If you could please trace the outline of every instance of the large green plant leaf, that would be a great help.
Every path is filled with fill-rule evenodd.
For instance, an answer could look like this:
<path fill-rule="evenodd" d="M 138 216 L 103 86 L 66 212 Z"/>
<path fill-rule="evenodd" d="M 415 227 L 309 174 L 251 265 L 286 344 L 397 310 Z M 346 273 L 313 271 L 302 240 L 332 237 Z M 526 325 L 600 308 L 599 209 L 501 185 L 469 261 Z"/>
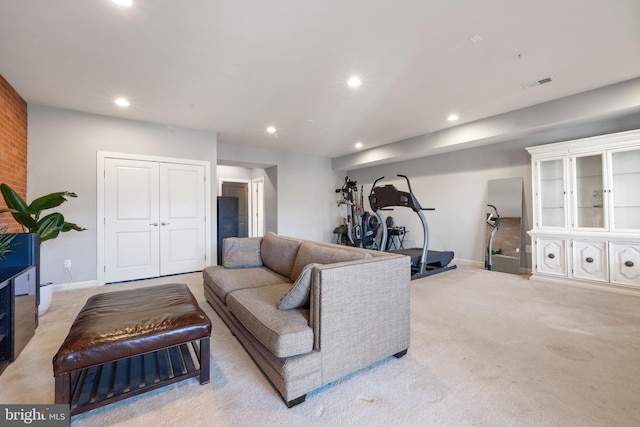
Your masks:
<path fill-rule="evenodd" d="M 37 221 L 29 214 L 18 211 L 11 209 L 4 209 L 0 211 L 0 213 L 10 212 L 14 219 L 31 233 L 36 232 L 37 226 L 38 228 Z"/>
<path fill-rule="evenodd" d="M 38 222 L 38 226 L 36 231 L 40 236 L 41 242 L 55 238 L 56 238 L 63 229 L 64 223 L 65 223 L 63 215 L 59 213 L 53 213 L 44 217 Z"/>
<path fill-rule="evenodd" d="M 67 232 L 72 230 L 79 231 L 83 231 L 88 229 L 79 226 L 74 223 L 64 222 L 63 229 L 62 227 L 62 232 Z"/>
<path fill-rule="evenodd" d="M 44 210 L 53 208 L 58 206 L 68 200 L 64 196 L 71 197 L 78 197 L 75 193 L 65 191 L 63 192 L 58 192 L 49 194 L 33 200 L 27 208 L 28 212 L 37 216 Z"/>
<path fill-rule="evenodd" d="M 0 190 L 7 206 L 10 209 L 25 213 L 27 212 L 27 205 L 25 201 L 12 189 L 6 184 L 2 183 L 0 186 Z"/>
<path fill-rule="evenodd" d="M 1 209 L 0 213 L 10 212 L 15 220 L 24 227 L 26 227 L 31 233 L 37 226 L 37 221 L 29 215 L 27 204 L 17 193 L 6 184 L 2 183 L 0 186 L 0 191 L 7 206 L 7 209 Z"/>

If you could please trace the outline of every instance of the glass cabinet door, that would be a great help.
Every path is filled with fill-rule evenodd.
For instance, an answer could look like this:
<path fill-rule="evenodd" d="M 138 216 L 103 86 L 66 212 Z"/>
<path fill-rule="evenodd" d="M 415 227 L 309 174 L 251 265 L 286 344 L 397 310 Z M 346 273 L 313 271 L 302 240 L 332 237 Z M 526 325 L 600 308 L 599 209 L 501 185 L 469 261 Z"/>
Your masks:
<path fill-rule="evenodd" d="M 575 211 L 574 226 L 578 228 L 604 229 L 606 224 L 606 211 L 605 207 L 607 200 L 604 193 L 603 154 L 595 154 L 597 155 L 577 156 L 574 159 L 575 183 L 573 193 L 573 199 L 576 207 Z"/>
<path fill-rule="evenodd" d="M 640 149 L 614 152 L 611 155 L 611 164 L 613 216 L 612 228 L 618 230 L 640 230 Z"/>
<path fill-rule="evenodd" d="M 540 206 L 539 227 L 558 227 L 562 228 L 566 227 L 566 216 L 565 212 L 566 200 L 564 162 L 563 158 L 558 159 L 544 160 L 539 161 L 539 195 Z"/>

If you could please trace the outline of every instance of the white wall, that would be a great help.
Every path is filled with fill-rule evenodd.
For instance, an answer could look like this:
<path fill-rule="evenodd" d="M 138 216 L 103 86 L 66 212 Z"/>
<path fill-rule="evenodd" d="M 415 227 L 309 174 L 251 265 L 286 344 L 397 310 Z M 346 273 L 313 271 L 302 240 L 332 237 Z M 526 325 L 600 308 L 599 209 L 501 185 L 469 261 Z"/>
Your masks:
<path fill-rule="evenodd" d="M 405 184 L 395 176 L 400 173 L 410 177 L 415 194 L 423 207 L 433 207 L 437 210 L 426 212 L 431 234 L 430 249 L 453 250 L 458 258 L 482 262 L 484 258 L 485 210 L 487 199 L 487 181 L 495 179 L 522 177 L 525 191 L 525 228 L 530 230 L 532 221 L 530 157 L 523 147 L 542 143 L 534 137 L 345 172 L 332 170 L 332 159 L 276 150 L 266 150 L 218 144 L 215 133 L 144 123 L 29 104 L 28 200 L 55 191 L 69 190 L 79 194 L 79 198 L 71 200 L 58 209 L 71 221 L 90 229 L 81 233 L 71 232 L 45 244 L 42 250 L 42 280 L 57 283 L 89 281 L 96 279 L 96 151 L 107 151 L 211 161 L 211 174 L 216 175 L 216 163 L 241 165 L 263 169 L 265 174 L 266 231 L 326 242 L 334 240 L 333 229 L 343 222 L 342 213 L 336 204 L 338 197 L 334 189 L 340 188 L 346 174 L 363 186 L 366 197 L 374 180 L 384 174 L 387 178 L 386 183 L 394 183 L 401 189 Z M 422 233 L 419 217 L 407 209 L 398 209 L 392 213 L 398 225 L 405 225 L 409 231 L 405 246 L 422 246 Z M 217 184 L 212 186 L 212 219 L 216 218 Z M 214 221 L 211 228 L 212 256 L 216 258 L 216 229 Z M 74 277 L 69 277 L 64 270 L 64 259 L 72 259 Z M 217 177 L 212 176 L 212 183 L 217 183 Z M 371 209 L 365 199 L 365 209 Z"/>
<path fill-rule="evenodd" d="M 373 182 L 382 175 L 386 178 L 377 185 L 394 184 L 399 190 L 408 191 L 404 179 L 398 178 L 397 174 L 407 175 L 410 179 L 413 191 L 423 208 L 435 208 L 435 211 L 425 211 L 430 233 L 430 250 L 453 250 L 456 258 L 483 262 L 485 250 L 485 223 L 487 196 L 487 184 L 489 180 L 496 179 L 520 177 L 524 179 L 526 210 L 525 227 L 531 225 L 531 176 L 530 157 L 521 144 L 507 143 L 437 155 L 348 172 L 349 177 L 364 185 L 365 197 L 369 194 Z M 397 208 L 391 212 L 384 212 L 386 216 L 393 215 L 396 225 L 405 225 L 409 231 L 405 239 L 405 247 L 423 247 L 422 228 L 418 215 L 408 208 Z M 365 203 L 365 209 L 371 211 L 368 199 Z"/>
<path fill-rule="evenodd" d="M 219 159 L 232 162 L 255 162 L 263 165 L 269 162 L 277 167 L 278 232 L 282 234 L 324 241 L 332 241 L 334 237 L 332 231 L 342 220 L 341 212 L 336 205 L 338 198 L 335 189 L 340 188 L 346 175 L 364 186 L 365 200 L 365 209 L 371 211 L 367 198 L 373 181 L 381 176 L 387 177 L 382 183 L 394 183 L 400 189 L 406 189 L 404 181 L 396 177 L 398 173 L 407 175 L 411 180 L 414 193 L 423 207 L 433 207 L 437 210 L 425 212 L 430 226 L 430 248 L 438 250 L 453 250 L 457 258 L 483 262 L 485 250 L 485 219 L 488 188 L 488 181 L 494 179 L 523 177 L 526 205 L 525 227 L 531 227 L 531 178 L 530 157 L 524 148 L 524 143 L 510 142 L 351 171 L 345 174 L 330 170 L 330 160 L 290 153 L 229 146 L 222 144 L 217 145 Z M 398 225 L 405 225 L 409 231 L 405 241 L 405 247 L 422 246 L 422 229 L 418 216 L 409 209 L 400 208 L 386 214 L 394 216 Z"/>
<path fill-rule="evenodd" d="M 252 169 L 249 168 L 232 166 L 218 165 L 216 169 L 217 169 L 217 188 L 219 189 L 221 179 L 235 179 L 242 180 L 251 181 L 252 177 Z"/>
<path fill-rule="evenodd" d="M 221 162 L 233 162 L 252 163 L 264 167 L 270 178 L 269 171 L 274 172 L 277 168 L 277 181 L 274 185 L 277 196 L 277 231 L 267 221 L 267 229 L 286 235 L 320 241 L 330 242 L 333 238 L 333 229 L 341 223 L 340 211 L 336 205 L 338 198 L 334 189 L 341 187 L 345 173 L 332 171 L 330 158 L 311 156 L 276 150 L 265 150 L 222 144 L 218 144 L 218 157 Z M 266 199 L 265 204 L 271 204 Z"/>
<path fill-rule="evenodd" d="M 28 201 L 51 192 L 68 190 L 78 194 L 78 198 L 70 200 L 56 209 L 64 214 L 67 221 L 77 223 L 89 230 L 81 232 L 71 231 L 45 243 L 42 248 L 41 277 L 43 282 L 63 283 L 92 281 L 97 279 L 96 190 L 96 152 L 106 151 L 209 161 L 212 173 L 215 173 L 217 142 L 215 133 L 133 121 L 29 104 L 28 109 Z M 216 257 L 215 221 L 211 226 L 212 258 Z M 64 269 L 64 259 L 72 260 L 72 275 L 67 274 Z M 215 194 L 216 190 L 212 187 L 212 218 L 216 217 Z"/>

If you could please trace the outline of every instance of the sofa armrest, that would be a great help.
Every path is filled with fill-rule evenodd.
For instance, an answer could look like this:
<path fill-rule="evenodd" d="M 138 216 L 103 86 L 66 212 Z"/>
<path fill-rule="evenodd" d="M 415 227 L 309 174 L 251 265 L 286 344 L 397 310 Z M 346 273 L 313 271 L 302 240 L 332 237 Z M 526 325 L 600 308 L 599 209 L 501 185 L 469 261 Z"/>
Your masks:
<path fill-rule="evenodd" d="M 311 324 L 314 330 L 314 347 L 322 353 L 323 373 L 323 383 L 329 382 L 407 349 L 409 345 L 410 325 L 410 292 L 411 270 L 409 256 L 391 255 L 383 258 L 372 258 L 344 263 L 330 264 L 317 267 L 312 281 L 311 302 Z"/>
<path fill-rule="evenodd" d="M 260 252 L 262 237 L 245 237 L 243 238 L 231 237 L 223 240 L 222 251 L 222 263 L 225 268 L 245 268 L 262 267 L 263 264 Z"/>

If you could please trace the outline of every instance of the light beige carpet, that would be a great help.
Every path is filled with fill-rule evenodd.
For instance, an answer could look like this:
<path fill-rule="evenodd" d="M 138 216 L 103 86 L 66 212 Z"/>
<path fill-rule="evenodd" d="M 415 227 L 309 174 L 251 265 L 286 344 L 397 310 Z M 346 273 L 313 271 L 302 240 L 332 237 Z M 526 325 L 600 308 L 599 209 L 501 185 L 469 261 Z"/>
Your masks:
<path fill-rule="evenodd" d="M 172 282 L 186 282 L 190 287 L 213 323 L 210 385 L 201 386 L 196 378 L 74 417 L 72 426 L 300 426 L 312 425 L 341 426 L 640 426 L 640 297 L 530 281 L 525 277 L 485 271 L 474 267 L 460 267 L 456 270 L 412 282 L 411 346 L 407 355 L 400 359 L 391 358 L 308 395 L 307 402 L 288 410 L 274 389 L 204 299 L 200 273 L 54 294 L 50 310 L 43 316 L 35 336 L 16 361 L 0 377 L 0 403 L 53 403 L 54 393 L 51 360 L 68 331 L 69 326 L 88 297 L 94 293 Z"/>

